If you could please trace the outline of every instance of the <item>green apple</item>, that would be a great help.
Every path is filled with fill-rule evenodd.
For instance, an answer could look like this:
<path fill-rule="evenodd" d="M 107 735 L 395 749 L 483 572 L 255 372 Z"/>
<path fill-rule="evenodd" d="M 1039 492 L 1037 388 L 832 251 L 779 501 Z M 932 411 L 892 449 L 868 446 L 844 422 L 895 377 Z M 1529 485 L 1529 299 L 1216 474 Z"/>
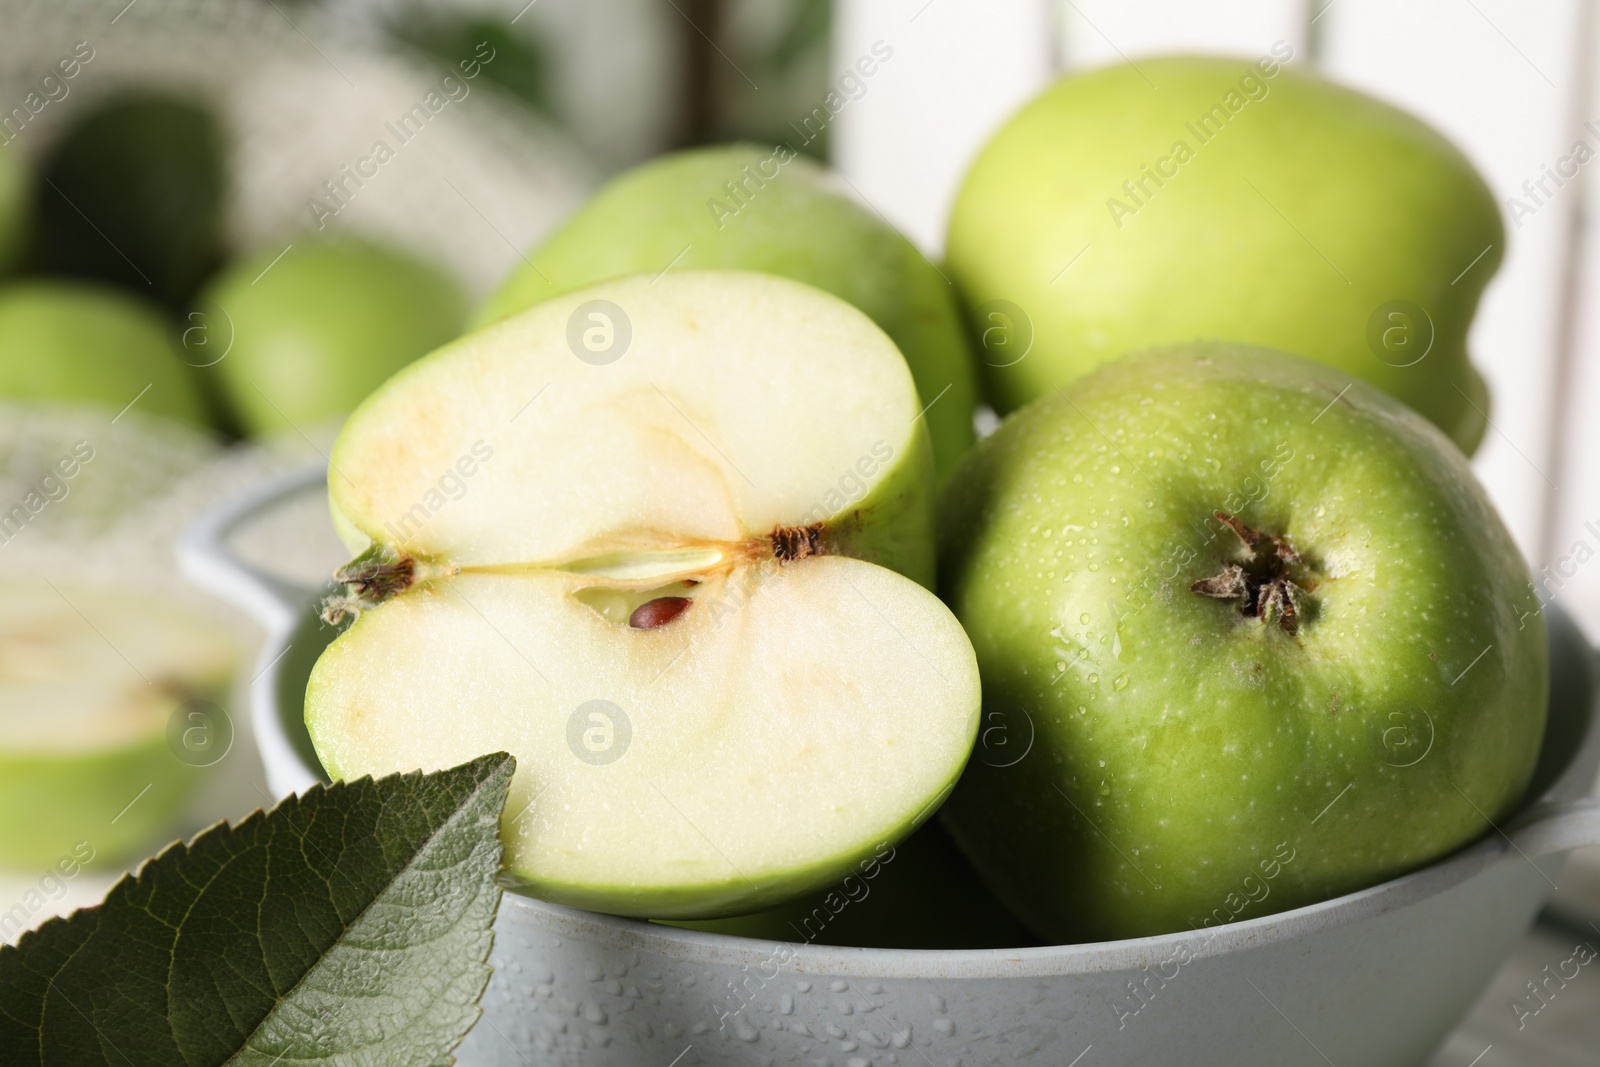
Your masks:
<path fill-rule="evenodd" d="M 362 241 L 295 241 L 286 252 L 272 247 L 227 269 L 207 287 L 192 315 L 186 340 L 196 363 L 214 364 L 228 402 L 248 434 L 281 432 L 343 417 L 397 370 L 459 334 L 466 312 L 465 299 L 456 282 L 442 270 L 399 252 Z"/>
<path fill-rule="evenodd" d="M 225 250 L 223 207 L 226 190 L 224 137 L 214 117 L 203 106 L 185 99 L 149 93 L 115 98 L 79 120 L 43 162 L 35 198 L 34 269 L 46 274 L 64 274 L 103 280 L 179 310 L 221 260 Z"/>
<path fill-rule="evenodd" d="M 504 749 L 519 761 L 503 825 L 509 879 L 534 895 L 565 904 L 645 918 L 705 918 L 751 913 L 837 882 L 884 843 L 895 844 L 932 811 L 959 775 L 975 736 L 980 692 L 970 644 L 949 610 L 924 587 L 933 580 L 931 454 L 912 377 L 890 338 L 850 304 L 790 280 L 749 272 L 673 272 L 656 279 L 639 275 L 552 299 L 447 346 L 407 368 L 361 405 L 345 426 L 331 456 L 330 495 L 337 524 L 363 553 L 340 574 L 349 596 L 329 603 L 329 617 L 360 616 L 320 657 L 306 689 L 306 724 L 322 766 L 336 778 L 456 765 L 466 755 Z"/>
<path fill-rule="evenodd" d="M 647 163 L 613 180 L 520 266 L 480 311 L 477 321 L 483 324 L 559 294 L 625 274 L 704 268 L 752 270 L 788 277 L 832 293 L 867 313 L 897 344 L 910 367 L 924 405 L 938 471 L 942 477 L 972 444 L 977 388 L 974 365 L 948 283 L 907 240 L 882 219 L 843 194 L 824 169 L 787 149 L 736 145 L 680 152 Z"/>
<path fill-rule="evenodd" d="M 985 346 L 986 392 L 1002 415 L 1123 353 L 1151 345 L 1219 340 L 1266 346 L 1318 359 L 1389 392 L 1426 416 L 1470 454 L 1486 428 L 1487 390 L 1466 356 L 1467 333 L 1482 290 L 1503 258 L 1504 234 L 1494 197 L 1463 154 L 1432 128 L 1387 104 L 1266 58 L 1260 59 L 1152 58 L 1064 78 L 1022 109 L 982 150 L 959 191 L 949 227 L 947 260 Z"/>
<path fill-rule="evenodd" d="M 15 150 L 6 145 L 0 145 L 0 274 L 9 271 L 22 251 L 25 244 L 28 227 L 28 191 L 25 173 Z"/>
<path fill-rule="evenodd" d="M 166 321 L 155 310 L 115 290 L 95 284 L 78 282 L 28 281 L 0 288 L 0 386 L 0 397 L 96 404 L 118 412 L 126 408 L 207 426 L 207 416 L 192 370 L 181 360 Z"/>
<path fill-rule="evenodd" d="M 12 580 L 0 591 L 0 863 L 21 868 L 48 867 L 84 842 L 97 862 L 114 862 L 152 844 L 203 777 L 203 768 L 225 757 L 233 728 L 216 701 L 223 699 L 238 651 L 212 624 L 142 589 Z"/>
<path fill-rule="evenodd" d="M 948 600 L 972 637 L 983 677 L 986 731 L 1004 730 L 1026 757 L 974 759 L 944 811 L 945 823 L 999 896 L 1044 937 L 1061 940 L 1130 938 L 1306 905 L 1414 869 L 1482 834 L 1520 799 L 1540 749 L 1546 709 L 1547 638 L 1525 564 L 1459 450 L 1431 424 L 1383 393 L 1319 363 L 1244 347 L 1188 346 L 1118 360 L 1008 418 L 954 475 L 942 505 L 942 573 Z"/>
<path fill-rule="evenodd" d="M 930 821 L 896 846 L 885 843 L 838 884 L 826 890 L 756 914 L 723 919 L 674 921 L 672 925 L 765 940 L 853 947 L 907 949 L 992 949 L 1021 947 L 1034 943 L 1030 934 L 991 893 L 937 821 Z"/>

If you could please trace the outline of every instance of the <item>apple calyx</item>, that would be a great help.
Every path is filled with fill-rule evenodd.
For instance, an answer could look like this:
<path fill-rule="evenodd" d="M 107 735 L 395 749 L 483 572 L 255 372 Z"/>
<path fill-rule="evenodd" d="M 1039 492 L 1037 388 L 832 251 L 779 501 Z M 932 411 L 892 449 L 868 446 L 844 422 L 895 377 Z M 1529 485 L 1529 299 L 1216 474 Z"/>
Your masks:
<path fill-rule="evenodd" d="M 824 538 L 825 524 L 820 522 L 802 526 L 775 527 L 770 536 L 773 556 L 781 563 L 788 563 L 816 555 L 831 554 Z"/>
<path fill-rule="evenodd" d="M 1254 529 L 1235 517 L 1218 510 L 1213 516 L 1237 535 L 1250 554 L 1244 562 L 1229 561 L 1220 573 L 1190 585 L 1190 592 L 1217 599 L 1238 601 L 1240 615 L 1268 623 L 1274 621 L 1289 635 L 1296 636 L 1307 590 L 1291 578 L 1290 567 L 1304 565 L 1304 559 L 1281 537 Z"/>
<path fill-rule="evenodd" d="M 416 565 L 414 560 L 397 552 L 389 546 L 375 543 L 365 551 L 334 573 L 334 579 L 345 586 L 345 593 L 332 595 L 324 600 L 321 617 L 329 626 L 338 626 L 348 619 L 357 618 L 364 611 L 388 600 L 409 588 L 416 581 Z"/>

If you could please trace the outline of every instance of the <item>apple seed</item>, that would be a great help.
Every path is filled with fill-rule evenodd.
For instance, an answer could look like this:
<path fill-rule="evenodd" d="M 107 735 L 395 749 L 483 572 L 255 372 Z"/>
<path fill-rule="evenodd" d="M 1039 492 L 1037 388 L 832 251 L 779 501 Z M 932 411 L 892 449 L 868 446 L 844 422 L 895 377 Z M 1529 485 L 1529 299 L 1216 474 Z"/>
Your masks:
<path fill-rule="evenodd" d="M 664 596 L 653 599 L 642 604 L 632 612 L 629 618 L 629 626 L 638 629 L 653 629 L 670 623 L 687 609 L 692 602 L 691 598 L 676 596 Z"/>

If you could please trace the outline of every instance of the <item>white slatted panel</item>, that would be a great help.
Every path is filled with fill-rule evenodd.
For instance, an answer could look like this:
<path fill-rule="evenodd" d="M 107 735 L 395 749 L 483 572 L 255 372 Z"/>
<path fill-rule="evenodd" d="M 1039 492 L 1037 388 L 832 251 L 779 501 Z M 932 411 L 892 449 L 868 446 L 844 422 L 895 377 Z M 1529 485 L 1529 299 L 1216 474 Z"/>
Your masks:
<path fill-rule="evenodd" d="M 1401 105 L 1428 120 L 1457 142 L 1485 175 L 1503 207 L 1510 196 L 1526 197 L 1521 186 L 1568 152 L 1578 124 L 1580 0 L 1547 0 L 1536 7 L 1510 0 L 1338 0 L 1322 19 L 1321 65 L 1329 74 Z M 1556 480 L 1553 441 L 1556 377 L 1572 214 L 1577 205 L 1577 184 L 1572 182 L 1516 227 L 1507 216 L 1508 258 L 1486 294 L 1471 336 L 1471 350 L 1492 389 L 1492 425 L 1474 465 L 1528 557 L 1543 564 L 1546 505 Z"/>
<path fill-rule="evenodd" d="M 1054 66 L 1048 0 L 1011 0 L 999 5 L 967 0 L 840 0 L 836 7 L 833 74 L 837 76 L 881 41 L 894 52 L 868 80 L 866 93 L 843 107 L 832 128 L 832 162 L 858 193 L 932 256 L 942 254 L 946 222 L 956 187 L 974 155 L 1000 123 L 1048 82 Z"/>
<path fill-rule="evenodd" d="M 1597 157 L 1583 167 L 1579 190 L 1587 207 L 1579 215 L 1576 237 L 1582 249 L 1572 290 L 1576 323 L 1567 376 L 1559 395 L 1565 406 L 1558 472 L 1551 474 L 1561 487 L 1547 540 L 1549 550 L 1540 579 L 1555 601 L 1577 616 L 1592 641 L 1600 641 L 1600 471 L 1595 460 L 1600 459 L 1600 132 L 1600 63 L 1589 62 L 1586 104 L 1580 116 L 1584 124 L 1594 122 L 1594 130 L 1583 126 L 1573 135 L 1594 150 Z M 1600 48 L 1600 18 L 1593 18 L 1588 29 L 1587 55 L 1595 56 Z"/>
<path fill-rule="evenodd" d="M 1304 0 L 1209 0 L 1205 2 L 1129 2 L 1125 0 L 1056 0 L 1063 65 L 1069 69 L 1101 66 L 1144 55 L 1167 53 L 1198 53 L 1239 55 L 1254 58 L 1280 39 L 1291 44 L 1297 56 L 1304 56 L 1309 20 Z"/>

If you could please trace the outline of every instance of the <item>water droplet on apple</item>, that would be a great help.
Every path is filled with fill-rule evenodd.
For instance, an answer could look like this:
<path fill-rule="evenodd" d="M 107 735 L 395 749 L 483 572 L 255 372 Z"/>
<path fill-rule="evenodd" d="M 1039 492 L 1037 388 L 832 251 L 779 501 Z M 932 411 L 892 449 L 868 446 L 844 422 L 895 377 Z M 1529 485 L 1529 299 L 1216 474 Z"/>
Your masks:
<path fill-rule="evenodd" d="M 1120 691 L 1128 685 L 1130 680 L 1128 675 L 1125 673 L 1116 677 L 1113 683 L 1114 690 Z"/>
<path fill-rule="evenodd" d="M 1107 796 L 1111 795 L 1111 786 L 1104 780 L 1102 780 L 1099 787 L 1099 792 L 1101 796 Z"/>
<path fill-rule="evenodd" d="M 1077 709 L 1079 715 L 1086 714 L 1087 708 L 1083 705 L 1079 705 Z"/>
<path fill-rule="evenodd" d="M 1098 673 L 1092 673 L 1088 675 L 1087 681 L 1093 685 L 1098 684 L 1099 678 Z"/>

